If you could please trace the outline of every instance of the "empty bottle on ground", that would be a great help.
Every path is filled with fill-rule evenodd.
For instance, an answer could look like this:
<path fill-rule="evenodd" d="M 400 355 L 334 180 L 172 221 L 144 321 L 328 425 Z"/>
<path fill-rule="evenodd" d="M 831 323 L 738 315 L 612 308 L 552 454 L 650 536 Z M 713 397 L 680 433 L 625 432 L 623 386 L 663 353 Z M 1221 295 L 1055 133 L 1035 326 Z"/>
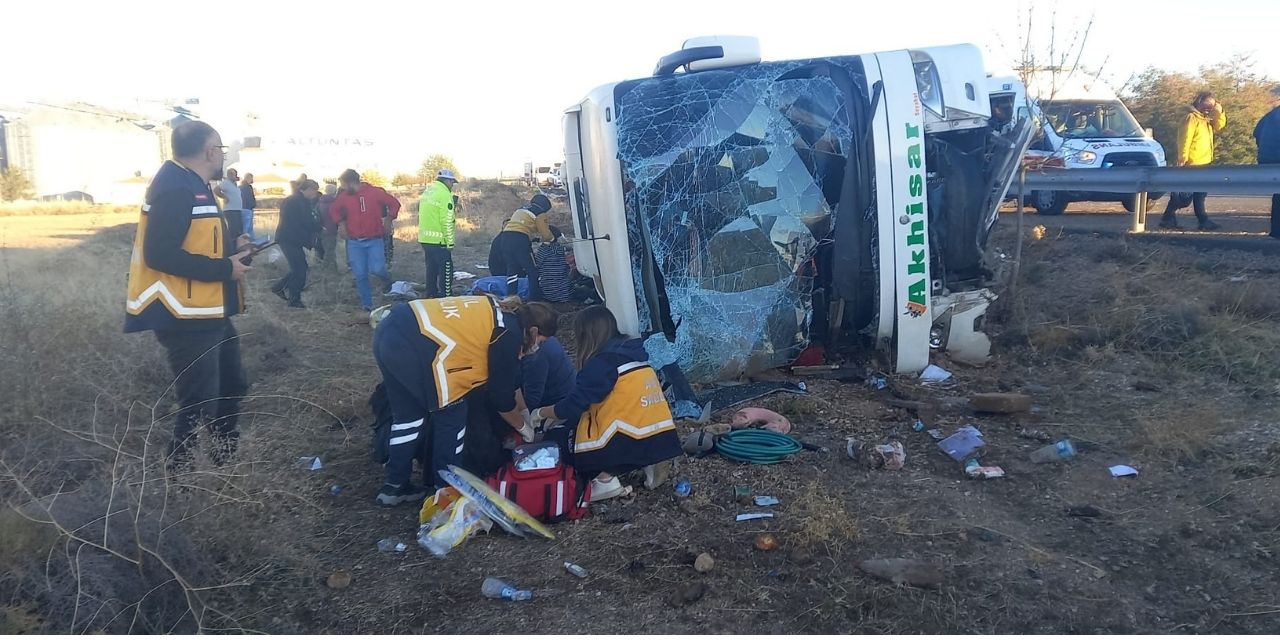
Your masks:
<path fill-rule="evenodd" d="M 1053 444 L 1047 445 L 1033 452 L 1031 456 L 1032 462 L 1039 464 L 1058 462 L 1070 459 L 1076 455 L 1077 451 L 1073 443 L 1069 439 L 1064 439 Z"/>
<path fill-rule="evenodd" d="M 519 601 L 530 600 L 533 596 L 532 590 L 522 590 L 500 579 L 491 577 L 486 577 L 482 584 L 482 593 L 487 597 L 493 599 L 502 599 L 512 601 Z"/>

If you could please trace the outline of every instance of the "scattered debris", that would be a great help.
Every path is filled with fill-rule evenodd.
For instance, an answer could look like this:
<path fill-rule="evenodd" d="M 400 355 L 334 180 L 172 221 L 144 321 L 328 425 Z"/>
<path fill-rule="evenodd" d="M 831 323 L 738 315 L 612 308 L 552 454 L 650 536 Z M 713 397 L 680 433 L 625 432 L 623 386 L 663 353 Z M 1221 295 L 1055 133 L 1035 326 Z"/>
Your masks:
<path fill-rule="evenodd" d="M 322 469 L 323 465 L 320 458 L 317 456 L 303 456 L 298 458 L 296 464 L 297 468 L 304 470 L 316 471 Z"/>
<path fill-rule="evenodd" d="M 677 498 L 686 498 L 691 495 L 692 487 L 691 483 L 685 479 L 679 479 L 674 486 L 674 493 Z"/>
<path fill-rule="evenodd" d="M 714 451 L 715 443 L 715 437 L 704 429 L 691 432 L 682 442 L 682 449 L 688 455 L 697 457 L 701 457 L 709 454 Z"/>
<path fill-rule="evenodd" d="M 336 497 L 340 495 L 342 491 L 342 486 L 335 484 L 330 487 L 330 492 L 331 496 Z"/>
<path fill-rule="evenodd" d="M 768 409 L 750 407 L 739 410 L 735 413 L 730 424 L 735 428 L 741 428 L 760 427 L 777 433 L 786 434 L 790 432 L 792 428 L 790 421 L 781 415 Z"/>
<path fill-rule="evenodd" d="M 532 599 L 533 595 L 531 590 L 523 589 L 519 589 L 513 585 L 497 578 L 490 577 L 486 577 L 482 583 L 482 594 L 491 599 L 499 599 L 511 601 L 523 601 Z"/>
<path fill-rule="evenodd" d="M 705 595 L 706 589 L 705 583 L 697 582 L 690 582 L 677 587 L 668 598 L 668 604 L 673 606 L 682 607 L 698 601 Z"/>
<path fill-rule="evenodd" d="M 968 477 L 978 479 L 993 479 L 1005 477 L 1005 472 L 1001 467 L 995 466 L 982 466 L 977 459 L 971 459 L 966 463 L 965 472 Z"/>
<path fill-rule="evenodd" d="M 863 561 L 859 567 L 865 572 L 876 577 L 897 584 L 907 584 L 913 586 L 930 588 L 939 586 L 943 580 L 942 570 L 931 563 L 919 560 L 900 558 L 880 558 Z"/>
<path fill-rule="evenodd" d="M 913 431 L 920 432 L 924 431 L 926 425 L 922 420 L 917 418 L 914 423 L 912 427 Z"/>
<path fill-rule="evenodd" d="M 1031 453 L 1031 461 L 1038 464 L 1053 463 L 1071 459 L 1077 454 L 1077 450 L 1072 442 L 1066 438 L 1055 443 L 1047 445 Z"/>
<path fill-rule="evenodd" d="M 971 425 L 966 425 L 953 434 L 938 442 L 938 447 L 953 459 L 958 462 L 970 457 L 979 449 L 986 445 L 979 430 Z"/>
<path fill-rule="evenodd" d="M 919 377 L 926 385 L 944 382 L 953 376 L 950 372 L 938 366 L 930 364 L 921 373 Z"/>
<path fill-rule="evenodd" d="M 1113 477 L 1118 477 L 1137 476 L 1140 472 L 1136 469 L 1127 465 L 1115 465 L 1110 468 L 1110 472 Z"/>
<path fill-rule="evenodd" d="M 564 569 L 569 573 L 578 578 L 585 578 L 588 576 L 588 572 L 582 567 L 571 562 L 565 561 L 563 564 Z"/>
<path fill-rule="evenodd" d="M 753 489 L 749 486 L 735 486 L 733 489 L 734 502 L 744 505 L 751 504 Z"/>
<path fill-rule="evenodd" d="M 1030 411 L 1032 407 L 1032 398 L 1028 395 L 1017 393 L 981 393 L 970 397 L 970 404 L 975 411 L 987 413 L 1006 414 L 1021 413 Z"/>
<path fill-rule="evenodd" d="M 336 590 L 340 590 L 348 588 L 352 581 L 352 574 L 345 570 L 337 570 L 327 578 L 326 583 L 329 588 Z"/>
<path fill-rule="evenodd" d="M 474 265 L 474 267 L 481 270 L 488 270 L 489 268 L 489 264 L 478 263 Z"/>
<path fill-rule="evenodd" d="M 868 378 L 868 385 L 877 390 L 885 390 L 888 386 L 888 380 L 883 374 L 874 374 Z"/>
<path fill-rule="evenodd" d="M 748 513 L 736 515 L 736 521 L 741 522 L 762 519 L 770 519 L 774 517 L 774 514 L 770 512 L 759 512 L 755 513 Z"/>
<path fill-rule="evenodd" d="M 901 470 L 905 464 L 906 454 L 903 445 L 897 441 L 893 441 L 889 443 L 876 446 L 874 450 L 879 457 L 877 464 L 888 470 Z"/>
<path fill-rule="evenodd" d="M 379 551 L 385 553 L 390 552 L 401 553 L 405 552 L 408 548 L 406 544 L 402 542 L 397 538 L 391 537 L 393 538 L 386 538 L 379 541 L 378 540 L 377 547 Z"/>
<path fill-rule="evenodd" d="M 477 275 L 466 271 L 458 270 L 453 273 L 454 279 L 458 281 L 475 279 Z"/>
<path fill-rule="evenodd" d="M 780 500 L 776 497 L 772 496 L 756 496 L 754 499 L 755 506 L 762 507 L 776 506 L 776 505 L 780 504 Z"/>
<path fill-rule="evenodd" d="M 694 568 L 699 573 L 706 573 L 712 570 L 714 566 L 714 560 L 709 553 L 704 552 L 698 555 L 694 562 Z"/>
<path fill-rule="evenodd" d="M 1095 506 L 1089 505 L 1069 506 L 1066 511 L 1067 515 L 1072 517 L 1087 518 L 1099 518 L 1104 516 L 1104 512 Z"/>
<path fill-rule="evenodd" d="M 944 440 L 945 436 L 942 430 L 937 428 L 926 430 L 926 433 L 932 437 L 936 441 Z"/>
<path fill-rule="evenodd" d="M 1033 240 L 1038 241 L 1043 240 L 1046 236 L 1047 229 L 1045 225 L 1037 224 L 1030 229 L 1030 235 Z"/>
<path fill-rule="evenodd" d="M 1043 431 L 1032 429 L 1021 428 L 1017 431 L 1017 435 L 1024 438 L 1046 443 L 1054 442 L 1054 437 Z"/>
<path fill-rule="evenodd" d="M 765 551 L 771 551 L 777 549 L 780 545 L 776 536 L 770 533 L 761 533 L 756 536 L 754 540 L 754 545 L 758 550 Z"/>

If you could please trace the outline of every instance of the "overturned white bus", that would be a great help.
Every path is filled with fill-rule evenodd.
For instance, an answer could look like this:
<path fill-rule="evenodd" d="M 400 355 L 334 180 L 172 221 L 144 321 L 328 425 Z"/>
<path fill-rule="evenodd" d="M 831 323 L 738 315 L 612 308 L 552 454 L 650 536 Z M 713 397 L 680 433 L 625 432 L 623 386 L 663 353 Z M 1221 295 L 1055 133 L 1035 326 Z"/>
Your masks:
<path fill-rule="evenodd" d="M 991 299 L 984 246 L 1027 138 L 1027 125 L 1002 133 L 992 126 L 985 71 L 977 48 L 963 45 L 802 60 L 761 62 L 755 38 L 713 37 L 692 40 L 660 62 L 653 76 L 597 87 L 565 115 L 565 180 L 579 244 L 577 262 L 629 335 L 644 336 L 655 366 L 678 363 L 691 381 L 724 380 L 791 363 L 808 345 L 864 345 L 891 352 L 895 371 L 917 371 L 927 366 L 931 348 L 949 349 L 962 359 L 982 361 L 990 348 L 979 324 Z"/>

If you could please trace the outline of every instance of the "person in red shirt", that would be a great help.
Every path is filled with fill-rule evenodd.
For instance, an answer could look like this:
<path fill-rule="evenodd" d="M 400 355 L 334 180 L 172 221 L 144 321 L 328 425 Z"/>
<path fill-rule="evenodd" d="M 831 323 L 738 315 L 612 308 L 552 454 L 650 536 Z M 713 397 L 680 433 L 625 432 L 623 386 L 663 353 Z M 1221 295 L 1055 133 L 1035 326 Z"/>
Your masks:
<path fill-rule="evenodd" d="M 373 309 L 372 293 L 369 280 L 371 274 L 390 286 L 391 280 L 385 258 L 385 227 L 396 218 L 401 207 L 399 200 L 380 188 L 361 181 L 358 173 L 349 168 L 339 176 L 340 191 L 329 210 L 330 219 L 338 226 L 340 237 L 345 237 L 348 266 L 352 272 L 363 308 L 368 312 Z"/>

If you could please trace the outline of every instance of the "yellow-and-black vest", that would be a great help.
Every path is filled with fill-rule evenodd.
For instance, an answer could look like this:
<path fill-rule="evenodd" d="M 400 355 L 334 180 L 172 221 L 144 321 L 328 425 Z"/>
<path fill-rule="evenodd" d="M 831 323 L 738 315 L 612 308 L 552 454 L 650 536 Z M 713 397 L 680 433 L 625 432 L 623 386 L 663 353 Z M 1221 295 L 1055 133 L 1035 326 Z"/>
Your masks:
<path fill-rule="evenodd" d="M 502 312 L 491 298 L 484 296 L 460 296 L 435 299 L 420 299 L 408 303 L 413 312 L 422 335 L 433 341 L 438 347 L 432 366 L 439 407 L 445 407 L 462 398 L 473 389 L 486 383 L 489 377 L 489 348 L 505 325 Z"/>
<path fill-rule="evenodd" d="M 226 224 L 207 183 L 196 174 L 170 160 L 162 166 L 148 187 L 135 235 L 128 279 L 125 332 L 176 328 L 180 322 L 223 319 L 243 311 L 243 293 L 235 282 L 200 280 L 160 271 L 147 265 L 144 248 L 151 221 L 157 215 L 190 216 L 190 224 L 181 246 L 187 253 L 216 259 L 228 256 Z M 161 195 L 165 196 L 165 210 L 154 206 Z"/>
<path fill-rule="evenodd" d="M 574 449 L 577 453 L 589 452 L 604 448 L 615 435 L 622 434 L 634 440 L 642 440 L 675 428 L 672 414 L 655 371 L 647 362 L 630 362 L 617 367 L 618 377 L 613 389 L 603 401 L 591 405 L 582 415 L 577 426 Z"/>

